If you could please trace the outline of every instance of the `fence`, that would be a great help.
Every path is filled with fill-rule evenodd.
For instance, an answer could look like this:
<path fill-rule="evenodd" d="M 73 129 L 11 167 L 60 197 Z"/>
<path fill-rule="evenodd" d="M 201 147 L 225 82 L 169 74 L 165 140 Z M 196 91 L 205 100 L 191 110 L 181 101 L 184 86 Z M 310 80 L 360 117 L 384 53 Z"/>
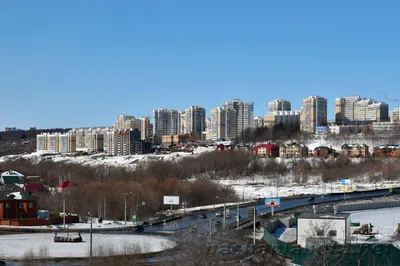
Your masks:
<path fill-rule="evenodd" d="M 329 246 L 328 249 L 324 249 L 324 256 L 318 256 L 322 254 L 313 250 L 304 248 L 284 242 L 274 237 L 272 233 L 283 224 L 279 219 L 266 224 L 264 231 L 264 240 L 269 244 L 280 254 L 291 259 L 293 263 L 301 265 L 307 264 L 312 265 L 324 265 L 328 266 L 333 265 L 354 266 L 361 265 L 372 265 L 381 266 L 400 265 L 400 250 L 392 245 L 390 244 L 360 244 L 338 245 Z M 326 256 L 328 251 L 328 256 Z"/>
<path fill-rule="evenodd" d="M 345 212 L 356 211 L 374 209 L 378 209 L 389 208 L 400 207 L 400 201 L 391 201 L 389 202 L 378 202 L 358 203 L 338 205 L 338 211 L 341 212 Z"/>

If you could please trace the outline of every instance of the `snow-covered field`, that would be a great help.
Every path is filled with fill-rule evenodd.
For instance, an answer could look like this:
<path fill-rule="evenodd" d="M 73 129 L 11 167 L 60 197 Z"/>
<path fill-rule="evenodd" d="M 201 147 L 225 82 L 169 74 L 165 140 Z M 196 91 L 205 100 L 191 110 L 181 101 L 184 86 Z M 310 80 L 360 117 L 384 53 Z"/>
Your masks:
<path fill-rule="evenodd" d="M 367 210 L 364 211 L 350 212 L 351 214 L 350 218 L 352 222 L 360 222 L 360 224 L 368 224 L 370 223 L 374 226 L 373 231 L 374 238 L 373 243 L 381 242 L 388 243 L 388 242 L 393 243 L 396 247 L 400 247 L 400 241 L 396 241 L 393 237 L 397 232 L 397 225 L 400 221 L 400 208 L 391 208 L 387 209 Z M 352 243 L 371 243 L 371 241 L 365 241 L 369 236 L 356 235 L 352 234 Z"/>
<path fill-rule="evenodd" d="M 53 242 L 54 234 L 20 234 L 0 236 L 0 257 L 4 259 L 17 259 L 37 257 L 59 258 L 63 257 L 70 258 L 80 258 L 89 256 L 89 249 L 90 243 L 89 238 L 89 234 L 82 234 L 83 242 L 79 243 L 57 243 Z M 106 253 L 112 250 L 112 254 L 132 254 L 158 252 L 173 247 L 173 243 L 165 238 L 141 235 L 129 235 L 93 234 L 93 256 L 106 255 L 113 255 Z M 71 232 L 71 237 L 75 236 Z"/>
<path fill-rule="evenodd" d="M 254 177 L 252 178 L 244 178 L 232 180 L 233 179 L 217 180 L 218 183 L 232 188 L 240 198 L 244 198 L 246 200 L 269 197 L 288 197 L 296 195 L 308 195 L 312 194 L 319 195 L 331 193 L 341 193 L 341 182 L 324 183 L 314 184 L 310 183 L 302 185 L 294 183 L 288 183 L 284 185 L 276 185 L 273 180 L 268 180 L 263 177 Z M 353 181 L 353 191 L 364 191 L 396 187 L 400 187 L 400 181 L 383 181 L 375 183 L 370 183 L 359 181 Z"/>
<path fill-rule="evenodd" d="M 93 230 L 108 229 L 120 229 L 126 227 L 132 227 L 137 225 L 137 222 L 127 221 L 126 226 L 124 221 L 111 221 L 105 220 L 101 223 L 99 223 L 94 218 L 94 223 L 93 221 L 92 226 Z M 64 228 L 62 224 L 60 225 L 52 225 L 30 226 L 8 226 L 4 225 L 0 226 L 0 227 L 7 228 L 26 228 L 40 230 L 48 230 L 50 229 L 56 231 L 60 228 Z M 89 229 L 90 227 L 90 223 L 73 223 L 71 224 L 66 224 L 65 228 L 74 229 Z"/>
<path fill-rule="evenodd" d="M 33 163 L 37 163 L 43 160 L 49 160 L 54 162 L 75 163 L 84 165 L 95 166 L 99 166 L 103 165 L 108 166 L 121 166 L 129 168 L 134 169 L 140 161 L 141 162 L 163 160 L 178 160 L 183 157 L 188 156 L 195 156 L 205 152 L 209 152 L 215 150 L 215 147 L 198 147 L 194 149 L 193 154 L 190 152 L 176 152 L 168 154 L 147 154 L 139 155 L 117 156 L 109 156 L 105 154 L 98 154 L 83 156 L 70 156 L 66 154 L 51 154 L 43 152 L 35 152 L 30 154 L 18 155 L 11 155 L 0 157 L 0 163 L 9 160 L 20 159 L 24 159 L 32 161 Z"/>

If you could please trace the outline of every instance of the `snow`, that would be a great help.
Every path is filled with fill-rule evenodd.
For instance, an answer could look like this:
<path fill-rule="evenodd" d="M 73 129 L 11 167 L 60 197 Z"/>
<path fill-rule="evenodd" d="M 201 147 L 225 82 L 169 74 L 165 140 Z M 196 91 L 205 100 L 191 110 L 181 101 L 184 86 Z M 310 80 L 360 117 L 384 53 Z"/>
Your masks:
<path fill-rule="evenodd" d="M 397 223 L 400 222 L 400 208 L 387 208 L 389 209 L 367 210 L 363 211 L 351 212 L 351 216 L 350 218 L 352 222 L 360 222 L 360 224 L 367 224 L 371 223 L 374 227 L 373 230 L 374 242 L 384 243 L 393 242 L 396 247 L 400 247 L 400 241 L 395 241 L 393 237 L 397 234 Z M 365 240 L 369 237 L 365 236 L 353 234 L 352 237 L 352 243 L 371 243 Z M 360 227 L 352 227 L 352 231 Z"/>
<path fill-rule="evenodd" d="M 19 200 L 23 199 L 22 198 L 21 193 L 19 192 L 12 192 L 14 193 L 9 193 L 8 196 L 13 195 L 14 197 L 14 199 Z"/>
<path fill-rule="evenodd" d="M 119 221 L 103 220 L 103 222 L 102 223 L 98 223 L 96 219 L 92 219 L 94 220 L 92 224 L 93 231 L 94 230 L 99 229 L 121 229 L 125 227 L 133 227 L 138 225 L 138 223 L 137 222 L 127 221 L 126 226 L 124 221 Z M 51 230 L 58 231 L 59 228 L 63 228 L 63 224 L 59 224 L 61 225 L 51 225 L 29 226 L 10 226 L 4 225 L 0 226 L 1 229 L 1 227 L 12 228 L 26 228 L 39 230 Z M 66 228 L 73 229 L 90 229 L 90 223 L 73 223 L 69 224 L 66 224 Z"/>
<path fill-rule="evenodd" d="M 30 154 L 16 155 L 11 155 L 0 157 L 0 163 L 8 160 L 25 159 L 35 163 L 37 163 L 43 160 L 50 160 L 54 162 L 74 163 L 96 167 L 97 166 L 122 166 L 128 169 L 135 169 L 139 162 L 145 162 L 161 160 L 177 160 L 189 156 L 194 156 L 215 150 L 215 146 L 205 147 L 200 146 L 193 149 L 193 154 L 190 152 L 174 152 L 167 154 L 150 154 L 118 156 L 109 156 L 103 153 L 83 156 L 73 156 L 70 154 L 57 154 L 55 153 L 49 154 L 42 151 L 36 152 Z"/>
<path fill-rule="evenodd" d="M 222 179 L 215 181 L 218 183 L 232 188 L 240 198 L 247 200 L 270 197 L 288 197 L 296 195 L 322 195 L 332 193 L 342 193 L 341 188 L 341 181 L 326 183 L 314 181 L 309 181 L 311 182 L 320 183 L 318 184 L 303 184 L 291 183 L 289 182 L 284 185 L 277 185 L 274 180 L 270 180 L 261 176 L 251 178 L 247 177 L 239 179 Z M 369 183 L 361 181 L 352 181 L 353 189 L 355 191 L 364 191 L 396 187 L 400 187 L 400 181 L 384 181 L 373 183 Z M 283 180 L 287 177 L 282 177 L 281 180 Z"/>
<path fill-rule="evenodd" d="M 6 235 L 0 236 L 0 257 L 6 259 L 20 259 L 26 257 L 28 252 L 32 251 L 38 257 L 40 253 L 48 253 L 45 257 L 58 258 L 62 257 L 75 258 L 88 257 L 89 253 L 90 238 L 90 234 L 81 234 L 84 242 L 78 243 L 55 243 L 53 239 L 55 234 L 47 234 L 42 233 L 38 234 L 24 234 Z M 116 254 L 124 254 L 143 253 L 158 252 L 173 247 L 173 242 L 161 237 L 138 235 L 132 235 L 122 234 L 118 235 L 106 234 L 93 234 L 93 255 L 95 256 L 100 254 L 104 255 L 104 250 L 108 251 L 110 247 Z M 141 250 L 135 249 L 136 245 L 141 247 Z M 71 233 L 71 238 L 78 235 Z M 60 234 L 59 236 L 65 236 Z M 47 250 L 46 252 L 42 251 Z"/>

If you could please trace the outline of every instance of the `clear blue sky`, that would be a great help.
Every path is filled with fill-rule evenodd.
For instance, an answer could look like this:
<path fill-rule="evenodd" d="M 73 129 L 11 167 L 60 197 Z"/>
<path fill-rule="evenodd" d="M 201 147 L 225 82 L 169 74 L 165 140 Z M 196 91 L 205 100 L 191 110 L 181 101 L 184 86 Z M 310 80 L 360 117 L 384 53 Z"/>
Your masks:
<path fill-rule="evenodd" d="M 212 0 L 191 1 L 185 0 L 131 1 L 43 1 L 0 1 L 0 127 L 13 126 L 24 128 L 35 126 L 42 128 L 111 125 L 119 113 L 142 116 L 156 108 L 184 109 L 191 105 L 200 105 L 210 110 L 233 98 L 255 102 L 255 115 L 265 115 L 269 101 L 275 98 L 289 99 L 295 109 L 300 108 L 303 98 L 317 94 L 328 98 L 330 119 L 334 117 L 334 97 L 357 95 L 388 101 L 391 110 L 398 103 L 385 100 L 383 93 L 393 98 L 400 98 L 400 1 L 337 0 L 333 1 L 276 1 L 262 0 L 258 1 Z"/>

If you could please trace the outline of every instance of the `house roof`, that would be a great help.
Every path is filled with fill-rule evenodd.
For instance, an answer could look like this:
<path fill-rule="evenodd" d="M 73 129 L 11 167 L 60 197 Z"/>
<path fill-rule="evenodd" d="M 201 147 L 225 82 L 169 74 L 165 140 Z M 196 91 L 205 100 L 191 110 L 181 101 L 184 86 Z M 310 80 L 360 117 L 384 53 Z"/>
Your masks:
<path fill-rule="evenodd" d="M 60 184 L 56 187 L 60 189 L 60 188 L 62 189 L 67 188 L 73 186 L 73 187 L 77 187 L 77 184 L 74 182 L 66 181 L 64 181 L 60 183 Z"/>
<path fill-rule="evenodd" d="M 305 213 L 301 213 L 298 217 L 300 219 L 331 219 L 335 220 L 342 219 L 346 219 L 351 215 L 348 213 L 337 213 L 336 215 L 333 213 L 320 212 L 315 213 L 311 212 L 312 213 L 303 212 Z"/>
<path fill-rule="evenodd" d="M 33 195 L 29 192 L 25 191 L 21 191 L 19 192 L 14 192 L 10 193 L 4 192 L 0 193 L 0 200 L 4 201 L 5 200 L 38 200 L 39 198 Z"/>
<path fill-rule="evenodd" d="M 24 189 L 25 191 L 30 192 L 40 192 L 44 190 L 45 189 L 43 185 L 43 184 L 36 183 L 32 183 L 30 184 L 25 184 Z"/>
<path fill-rule="evenodd" d="M 14 175 L 4 175 L 2 176 L 1 177 L 2 183 L 6 185 L 9 184 L 13 184 L 20 183 L 20 176 Z"/>
<path fill-rule="evenodd" d="M 266 150 L 271 150 L 273 148 L 279 148 L 279 146 L 275 144 L 261 144 L 257 145 L 254 147 L 253 148 L 254 151 L 256 151 L 260 148 L 263 148 L 261 147 L 268 149 Z"/>
<path fill-rule="evenodd" d="M 10 171 L 6 171 L 1 174 L 1 177 L 6 176 L 13 176 L 24 177 L 24 175 L 18 172 L 13 170 L 8 170 Z"/>

